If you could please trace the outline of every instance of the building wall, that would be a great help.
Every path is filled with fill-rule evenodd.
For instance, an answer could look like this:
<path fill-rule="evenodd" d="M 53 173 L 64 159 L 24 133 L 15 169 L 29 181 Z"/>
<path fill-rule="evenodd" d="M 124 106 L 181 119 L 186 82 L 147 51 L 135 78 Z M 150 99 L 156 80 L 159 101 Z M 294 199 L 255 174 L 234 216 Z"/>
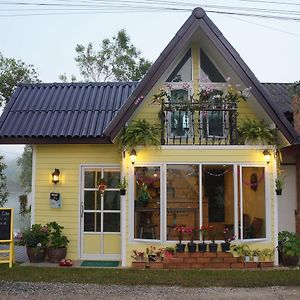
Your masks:
<path fill-rule="evenodd" d="M 38 145 L 36 148 L 36 159 L 35 206 L 34 217 L 35 223 L 44 224 L 51 221 L 55 221 L 64 227 L 64 232 L 70 241 L 68 245 L 68 257 L 74 259 L 78 259 L 79 218 L 79 208 L 80 164 L 120 164 L 121 160 L 121 154 L 116 145 Z M 50 208 L 49 194 L 52 192 L 57 192 L 61 194 L 62 204 L 62 208 Z M 51 180 L 51 174 L 56 167 L 60 170 L 60 182 L 54 186 Z"/>

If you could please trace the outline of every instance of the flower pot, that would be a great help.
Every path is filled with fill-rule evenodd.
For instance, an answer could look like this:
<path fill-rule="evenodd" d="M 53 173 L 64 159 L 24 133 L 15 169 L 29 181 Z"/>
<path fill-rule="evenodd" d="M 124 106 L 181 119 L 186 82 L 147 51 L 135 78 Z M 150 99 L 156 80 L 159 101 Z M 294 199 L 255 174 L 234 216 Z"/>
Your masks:
<path fill-rule="evenodd" d="M 282 189 L 276 189 L 276 195 L 282 195 Z"/>
<path fill-rule="evenodd" d="M 214 243 L 210 243 L 209 246 L 209 252 L 217 252 L 217 250 L 218 244 Z"/>
<path fill-rule="evenodd" d="M 205 243 L 202 243 L 198 244 L 199 253 L 200 252 L 206 252 L 207 244 Z"/>
<path fill-rule="evenodd" d="M 259 257 L 257 256 L 253 256 L 253 260 L 254 262 L 258 262 L 259 261 Z"/>
<path fill-rule="evenodd" d="M 298 265 L 299 257 L 297 256 L 289 256 L 283 255 L 282 258 L 282 264 L 285 266 L 296 266 Z"/>
<path fill-rule="evenodd" d="M 189 243 L 187 244 L 188 248 L 188 252 L 190 253 L 192 253 L 196 252 L 197 246 L 195 243 Z"/>
<path fill-rule="evenodd" d="M 167 259 L 172 258 L 174 257 L 174 253 L 169 251 L 166 251 L 165 254 L 165 258 L 169 258 Z"/>
<path fill-rule="evenodd" d="M 31 263 L 39 263 L 44 261 L 46 254 L 46 249 L 41 247 L 27 247 L 27 255 Z"/>
<path fill-rule="evenodd" d="M 135 260 L 136 258 L 136 261 L 141 262 L 145 261 L 144 260 L 144 256 L 136 256 Z"/>
<path fill-rule="evenodd" d="M 245 256 L 244 259 L 245 262 L 250 262 L 250 256 Z"/>
<path fill-rule="evenodd" d="M 230 251 L 230 243 L 228 242 L 223 242 L 225 243 L 221 243 L 221 247 L 223 253 L 224 252 Z"/>
<path fill-rule="evenodd" d="M 66 257 L 67 252 L 67 248 L 65 247 L 61 248 L 49 248 L 47 249 L 47 253 L 48 261 L 52 263 L 57 263 L 59 262 Z"/>
<path fill-rule="evenodd" d="M 186 245 L 181 243 L 177 243 L 179 244 L 176 244 L 176 252 L 183 253 L 185 251 L 185 247 Z"/>
<path fill-rule="evenodd" d="M 125 194 L 126 196 L 126 189 L 120 189 L 120 195 L 124 196 Z"/>

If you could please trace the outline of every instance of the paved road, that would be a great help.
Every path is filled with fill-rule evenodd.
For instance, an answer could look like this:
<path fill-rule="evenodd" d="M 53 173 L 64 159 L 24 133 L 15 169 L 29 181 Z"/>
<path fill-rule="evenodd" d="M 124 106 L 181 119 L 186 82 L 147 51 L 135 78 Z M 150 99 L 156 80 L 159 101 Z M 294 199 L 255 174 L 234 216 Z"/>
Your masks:
<path fill-rule="evenodd" d="M 251 288 L 191 288 L 171 287 L 153 286 L 149 287 L 143 286 L 119 286 L 115 285 L 107 286 L 103 286 L 92 284 L 79 284 L 61 283 L 57 284 L 45 283 L 33 283 L 11 282 L 0 281 L 0 299 L 11 300 L 21 299 L 40 300 L 38 299 L 47 300 L 69 300 L 86 299 L 84 300 L 99 299 L 108 299 L 110 300 L 123 299 L 127 300 L 132 299 L 139 299 L 144 300 L 149 299 L 154 300 L 165 299 L 192 300 L 196 299 L 215 300 L 265 300 L 278 300 L 276 299 L 300 300 L 300 287 L 283 287 Z"/>

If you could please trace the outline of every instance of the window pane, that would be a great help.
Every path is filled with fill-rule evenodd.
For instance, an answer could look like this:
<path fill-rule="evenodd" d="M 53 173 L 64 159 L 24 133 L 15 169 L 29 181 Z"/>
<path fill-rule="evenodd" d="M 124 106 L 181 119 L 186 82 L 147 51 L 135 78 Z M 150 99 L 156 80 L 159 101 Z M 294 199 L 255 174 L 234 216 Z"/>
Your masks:
<path fill-rule="evenodd" d="M 202 189 L 202 193 L 203 197 L 202 202 L 202 207 L 203 219 L 202 224 L 205 226 L 213 226 L 213 228 L 216 233 L 216 239 L 224 240 L 223 232 L 225 228 L 229 229 L 233 237 L 234 235 L 234 193 L 233 170 L 233 166 L 229 165 L 203 165 L 202 170 L 202 178 L 203 182 Z"/>
<path fill-rule="evenodd" d="M 94 210 L 96 209 L 95 205 L 95 201 L 96 193 L 95 191 L 85 191 L 84 194 L 84 209 L 87 210 Z"/>
<path fill-rule="evenodd" d="M 84 231 L 87 232 L 94 232 L 95 230 L 95 214 L 93 213 L 84 213 Z"/>
<path fill-rule="evenodd" d="M 176 67 L 167 80 L 167 82 L 190 82 L 192 79 L 192 66 L 191 55 L 191 51 L 189 48 L 189 50 L 180 62 Z"/>
<path fill-rule="evenodd" d="M 118 170 L 104 170 L 104 179 L 107 185 L 107 188 L 116 188 L 118 184 L 120 181 L 120 171 Z"/>
<path fill-rule="evenodd" d="M 160 167 L 136 167 L 135 170 L 135 219 L 134 221 L 135 225 L 135 231 L 134 236 L 135 238 L 152 239 L 160 239 Z"/>
<path fill-rule="evenodd" d="M 265 176 L 264 167 L 242 167 L 242 202 L 243 212 L 242 216 L 243 224 L 243 239 L 260 238 L 266 238 L 266 221 L 265 217 L 266 213 L 265 200 Z"/>
<path fill-rule="evenodd" d="M 200 49 L 200 56 L 201 74 L 202 72 L 201 77 L 206 77 L 206 81 L 207 80 L 211 82 L 225 82 L 225 80 L 224 78 L 212 62 L 202 49 Z"/>
<path fill-rule="evenodd" d="M 199 165 L 168 165 L 167 168 L 167 240 L 177 240 L 177 234 L 175 230 L 176 226 L 182 226 L 195 228 L 199 226 Z"/>
<path fill-rule="evenodd" d="M 120 192 L 118 191 L 108 191 L 104 192 L 104 210 L 120 210 Z"/>
<path fill-rule="evenodd" d="M 94 188 L 95 186 L 95 171 L 85 171 L 84 183 L 84 187 L 87 188 Z"/>
<path fill-rule="evenodd" d="M 104 213 L 103 216 L 103 227 L 104 227 L 103 231 L 106 232 L 120 232 L 120 213 Z"/>

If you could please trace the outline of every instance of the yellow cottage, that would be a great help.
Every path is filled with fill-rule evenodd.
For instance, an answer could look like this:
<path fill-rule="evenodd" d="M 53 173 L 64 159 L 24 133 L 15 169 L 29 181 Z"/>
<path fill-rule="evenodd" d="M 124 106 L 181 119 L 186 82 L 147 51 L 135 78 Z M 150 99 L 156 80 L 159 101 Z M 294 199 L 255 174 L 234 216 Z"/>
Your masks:
<path fill-rule="evenodd" d="M 278 222 L 278 197 L 275 192 L 274 180 L 277 176 L 276 145 L 266 145 L 266 139 L 258 140 L 249 144 L 249 136 L 238 135 L 237 124 L 264 121 L 265 128 L 276 130 L 277 142 L 281 147 L 293 145 L 298 135 L 276 104 L 267 87 L 263 87 L 233 48 L 201 8 L 197 8 L 167 46 L 142 80 L 138 82 L 23 84 L 19 85 L 0 118 L 0 129 L 1 143 L 24 143 L 33 145 L 32 223 L 44 224 L 50 221 L 56 221 L 65 227 L 64 231 L 69 238 L 68 257 L 72 259 L 89 260 L 119 260 L 124 267 L 131 265 L 133 248 L 143 251 L 150 245 L 157 247 L 174 246 L 178 241 L 176 228 L 180 226 L 199 229 L 203 226 L 210 226 L 214 229 L 216 241 L 223 242 L 223 229 L 228 229 L 235 237 L 236 243 L 247 244 L 254 248 L 275 248 L 277 244 Z M 161 132 L 161 146 L 134 146 L 136 156 L 133 164 L 129 155 L 133 148 L 122 149 L 118 140 L 127 124 L 144 119 L 151 124 L 159 124 Z M 128 182 L 126 195 L 120 195 L 119 183 L 124 177 Z M 230 91 L 233 97 L 241 91 L 238 98 L 245 98 L 230 102 Z M 199 240 L 202 236 L 197 234 L 194 239 Z M 183 239 L 188 242 L 188 236 L 184 234 Z"/>

